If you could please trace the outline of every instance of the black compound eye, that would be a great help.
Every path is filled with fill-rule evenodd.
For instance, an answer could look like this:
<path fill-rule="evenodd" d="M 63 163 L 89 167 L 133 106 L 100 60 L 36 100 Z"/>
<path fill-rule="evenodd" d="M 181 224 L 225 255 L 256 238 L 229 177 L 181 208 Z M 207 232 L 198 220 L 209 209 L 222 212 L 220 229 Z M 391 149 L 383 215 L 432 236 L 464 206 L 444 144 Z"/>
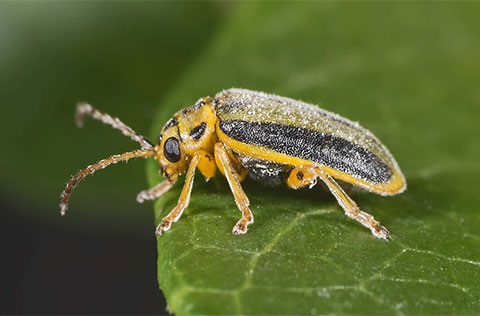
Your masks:
<path fill-rule="evenodd" d="M 164 155 L 168 161 L 174 163 L 179 161 L 181 157 L 180 153 L 179 142 L 175 137 L 170 137 L 165 141 L 164 148 Z"/>

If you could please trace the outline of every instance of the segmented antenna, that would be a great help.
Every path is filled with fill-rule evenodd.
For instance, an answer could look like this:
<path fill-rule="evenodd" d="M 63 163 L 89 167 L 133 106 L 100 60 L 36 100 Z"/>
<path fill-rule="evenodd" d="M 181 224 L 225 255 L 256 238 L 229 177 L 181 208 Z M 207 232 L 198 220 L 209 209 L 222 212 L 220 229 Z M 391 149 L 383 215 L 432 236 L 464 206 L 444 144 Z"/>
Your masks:
<path fill-rule="evenodd" d="M 129 137 L 140 144 L 142 149 L 152 149 L 154 146 L 150 141 L 143 136 L 138 134 L 132 129 L 121 121 L 119 118 L 110 116 L 109 114 L 103 113 L 87 103 L 78 103 L 76 108 L 75 121 L 78 127 L 81 128 L 84 122 L 84 116 L 88 115 L 97 120 L 99 120 L 106 124 L 111 126 L 116 129 L 120 130 L 124 135 Z"/>
<path fill-rule="evenodd" d="M 76 175 L 75 174 L 67 184 L 64 190 L 61 195 L 61 200 L 60 205 L 61 215 L 65 215 L 67 208 L 68 210 L 69 199 L 71 195 L 72 191 L 85 177 L 94 173 L 99 170 L 103 169 L 112 164 L 115 164 L 121 161 L 127 161 L 132 158 L 147 158 L 151 157 L 155 155 L 155 151 L 148 149 L 141 149 L 117 155 L 114 155 L 108 158 L 101 160 L 94 164 L 88 166 L 84 169 L 79 171 Z"/>

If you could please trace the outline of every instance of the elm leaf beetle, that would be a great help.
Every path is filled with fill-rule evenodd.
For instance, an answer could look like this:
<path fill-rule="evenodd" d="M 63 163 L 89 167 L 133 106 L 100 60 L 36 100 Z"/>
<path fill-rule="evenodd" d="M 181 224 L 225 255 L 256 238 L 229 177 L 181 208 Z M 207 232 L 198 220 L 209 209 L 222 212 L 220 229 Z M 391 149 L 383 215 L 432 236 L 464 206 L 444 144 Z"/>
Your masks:
<path fill-rule="evenodd" d="M 356 123 L 307 103 L 271 94 L 242 89 L 230 89 L 217 93 L 214 98 L 204 97 L 191 106 L 178 111 L 163 127 L 155 145 L 119 120 L 97 110 L 89 104 L 81 103 L 77 104 L 76 119 L 77 125 L 82 126 L 85 114 L 118 130 L 140 144 L 140 149 L 109 157 L 86 167 L 71 178 L 61 196 L 60 209 L 63 216 L 67 210 L 70 196 L 76 185 L 87 176 L 112 164 L 134 158 L 154 158 L 159 164 L 161 173 L 167 179 L 150 189 L 140 192 L 137 197 L 138 202 L 156 199 L 169 190 L 175 183 L 181 174 L 186 173 L 185 182 L 176 206 L 161 222 L 156 229 L 156 234 L 160 235 L 171 228 L 172 223 L 177 221 L 188 206 L 196 168 L 207 179 L 213 178 L 217 169 L 226 177 L 237 206 L 242 213 L 242 217 L 233 228 L 233 234 L 245 234 L 249 225 L 254 219 L 249 206 L 250 202 L 241 185 L 241 181 L 248 175 L 254 179 L 270 185 L 277 185 L 284 182 L 291 188 L 313 187 L 319 178 L 325 183 L 347 215 L 371 230 L 374 236 L 387 240 L 390 234 L 373 216 L 361 210 L 345 192 L 335 179 L 348 183 L 374 193 L 387 196 L 402 193 L 406 188 L 406 181 L 396 161 L 387 149 L 373 134 Z"/>

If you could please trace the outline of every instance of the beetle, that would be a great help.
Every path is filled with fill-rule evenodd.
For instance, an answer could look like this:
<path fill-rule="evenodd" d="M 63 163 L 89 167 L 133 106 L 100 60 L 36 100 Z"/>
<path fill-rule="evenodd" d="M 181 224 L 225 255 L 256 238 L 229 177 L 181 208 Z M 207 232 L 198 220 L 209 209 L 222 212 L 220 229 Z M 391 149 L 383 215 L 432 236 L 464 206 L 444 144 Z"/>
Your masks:
<path fill-rule="evenodd" d="M 71 178 L 61 196 L 60 208 L 62 216 L 66 212 L 72 191 L 79 182 L 87 176 L 112 164 L 134 158 L 153 158 L 159 163 L 160 171 L 166 180 L 153 187 L 138 194 L 137 199 L 140 203 L 158 198 L 172 187 L 181 175 L 186 172 L 185 181 L 176 206 L 161 222 L 156 229 L 156 234 L 160 235 L 171 228 L 172 223 L 177 221 L 188 206 L 196 169 L 208 180 L 216 174 L 217 168 L 226 178 L 237 206 L 242 213 L 242 217 L 233 228 L 233 234 L 246 234 L 248 225 L 254 222 L 249 200 L 240 183 L 247 175 L 270 186 L 284 183 L 291 188 L 313 187 L 319 178 L 325 183 L 347 215 L 371 230 L 374 236 L 387 240 L 390 234 L 373 216 L 361 210 L 336 181 L 336 179 L 384 196 L 398 194 L 406 190 L 406 181 L 397 163 L 386 147 L 370 132 L 356 123 L 311 104 L 271 94 L 249 90 L 232 88 L 218 93 L 214 98 L 208 97 L 201 98 L 193 105 L 180 110 L 163 126 L 155 145 L 119 120 L 99 111 L 87 103 L 78 103 L 76 113 L 76 122 L 80 128 L 83 124 L 84 116 L 88 115 L 118 130 L 141 145 L 141 149 L 109 157 L 86 167 Z"/>

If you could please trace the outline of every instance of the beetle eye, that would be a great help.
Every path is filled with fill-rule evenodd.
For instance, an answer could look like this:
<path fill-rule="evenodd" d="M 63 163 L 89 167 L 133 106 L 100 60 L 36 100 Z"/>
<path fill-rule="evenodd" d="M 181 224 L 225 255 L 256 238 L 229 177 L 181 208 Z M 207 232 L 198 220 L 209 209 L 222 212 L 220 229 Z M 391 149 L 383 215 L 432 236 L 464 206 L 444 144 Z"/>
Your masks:
<path fill-rule="evenodd" d="M 164 155 L 168 161 L 174 163 L 179 161 L 181 157 L 180 152 L 179 144 L 178 140 L 174 137 L 169 137 L 166 141 L 164 145 Z"/>

